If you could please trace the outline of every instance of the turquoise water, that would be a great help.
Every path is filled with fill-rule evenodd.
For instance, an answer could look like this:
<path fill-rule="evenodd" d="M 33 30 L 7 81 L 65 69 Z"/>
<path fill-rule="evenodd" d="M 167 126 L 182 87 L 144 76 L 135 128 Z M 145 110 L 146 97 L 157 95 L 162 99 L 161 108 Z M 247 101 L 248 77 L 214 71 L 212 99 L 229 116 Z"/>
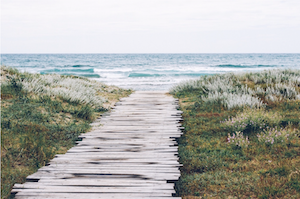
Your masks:
<path fill-rule="evenodd" d="M 1 64 L 18 68 L 22 71 L 33 72 L 44 74 L 55 73 L 59 74 L 84 76 L 93 79 L 125 88 L 131 88 L 137 90 L 167 90 L 173 85 L 183 80 L 194 78 L 204 75 L 229 72 L 237 72 L 258 71 L 267 69 L 282 68 L 300 68 L 300 54 L 1 54 Z"/>

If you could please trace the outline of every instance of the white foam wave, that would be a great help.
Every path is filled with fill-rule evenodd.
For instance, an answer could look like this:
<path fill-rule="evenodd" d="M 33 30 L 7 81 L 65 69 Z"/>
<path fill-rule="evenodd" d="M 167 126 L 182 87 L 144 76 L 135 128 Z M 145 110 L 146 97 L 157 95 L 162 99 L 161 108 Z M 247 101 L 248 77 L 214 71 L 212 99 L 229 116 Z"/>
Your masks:
<path fill-rule="evenodd" d="M 95 74 L 99 74 L 101 78 L 107 78 L 112 80 L 114 79 L 118 79 L 123 78 L 121 79 L 128 77 L 128 75 L 120 73 L 97 73 Z"/>
<path fill-rule="evenodd" d="M 98 73 L 107 72 L 131 72 L 132 70 L 132 68 L 121 68 L 107 69 L 103 68 L 105 69 L 99 68 L 94 68 L 94 71 Z"/>

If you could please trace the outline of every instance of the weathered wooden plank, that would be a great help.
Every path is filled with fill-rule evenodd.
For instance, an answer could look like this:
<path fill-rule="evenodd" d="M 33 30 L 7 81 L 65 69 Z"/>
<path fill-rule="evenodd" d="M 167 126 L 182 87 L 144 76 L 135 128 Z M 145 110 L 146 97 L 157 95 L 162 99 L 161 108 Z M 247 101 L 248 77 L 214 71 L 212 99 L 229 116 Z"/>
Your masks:
<path fill-rule="evenodd" d="M 57 185 L 52 185 L 48 186 L 42 184 L 38 186 L 29 184 L 22 184 L 20 185 L 15 185 L 12 191 L 12 192 L 16 192 L 20 190 L 23 192 L 31 192 L 29 193 L 36 192 L 58 193 L 78 192 L 83 193 L 130 193 L 134 192 L 141 193 L 158 193 L 162 192 L 165 193 L 169 193 L 170 195 L 175 192 L 173 187 L 158 187 L 160 186 L 154 187 L 112 187 L 90 186 L 83 186 L 85 185 L 77 186 L 65 185 L 61 186 Z"/>
<path fill-rule="evenodd" d="M 122 159 L 118 158 L 114 159 L 113 158 L 109 159 L 99 158 L 75 158 L 77 159 L 71 158 L 56 158 L 52 160 L 51 159 L 50 163 L 55 163 L 55 164 L 59 162 L 70 163 L 74 163 L 79 161 L 82 162 L 93 162 L 94 164 L 98 163 L 103 164 L 109 164 L 107 163 L 116 164 L 138 164 L 136 163 L 144 164 L 163 164 L 167 165 L 173 164 L 171 165 L 176 165 L 178 164 L 177 159 L 164 160 L 148 159 L 136 159 L 138 158 L 132 159 L 125 159 L 127 158 Z"/>
<path fill-rule="evenodd" d="M 173 151 L 166 153 L 143 152 L 137 151 L 135 155 L 132 151 L 116 152 L 111 152 L 113 153 L 107 152 L 101 152 L 99 155 L 99 151 L 93 151 L 95 152 L 87 151 L 89 152 L 83 151 L 75 151 L 78 152 L 82 152 L 78 154 L 77 154 L 73 152 L 69 152 L 64 156 L 79 156 L 77 157 L 89 155 L 90 157 L 94 156 L 107 158 L 111 157 L 116 158 L 133 158 L 138 157 L 138 158 L 142 157 L 147 158 L 154 158 L 158 157 L 163 158 L 172 158 L 176 156 L 175 154 L 174 156 L 174 151 Z M 56 157 L 61 157 L 62 155 L 61 153 L 60 155 L 56 155 Z"/>
<path fill-rule="evenodd" d="M 52 199 L 62 198 L 69 199 L 111 199 L 161 199 L 169 199 L 167 198 L 174 199 L 180 199 L 180 197 L 173 197 L 169 195 L 171 194 L 156 193 L 149 195 L 148 193 L 147 195 L 142 193 L 118 193 L 120 194 L 112 193 L 99 194 L 91 193 L 22 193 L 22 192 L 18 194 L 16 198 L 27 199 L 41 199 L 39 198 L 45 199 L 43 198 Z"/>
<path fill-rule="evenodd" d="M 93 169 L 89 168 L 88 170 L 84 168 L 85 169 L 74 168 L 76 169 L 67 168 L 63 169 L 65 168 L 57 169 L 59 168 L 45 168 L 38 170 L 37 174 L 38 173 L 40 174 L 44 173 L 51 174 L 64 173 L 69 174 L 67 173 L 76 174 L 74 173 L 79 174 L 85 175 L 83 174 L 103 175 L 107 174 L 124 175 L 122 174 L 131 175 L 153 175 L 157 174 L 161 175 L 176 176 L 181 173 L 177 170 L 159 170 L 161 169 L 153 170 L 137 170 L 139 169 L 131 170 L 105 170 Z"/>
<path fill-rule="evenodd" d="M 100 169 L 97 167 L 88 167 L 88 170 L 87 168 L 73 167 L 68 167 L 67 169 L 63 167 L 53 166 L 54 167 L 47 166 L 49 167 L 42 168 L 38 170 L 38 172 L 42 171 L 51 172 L 49 171 L 60 172 L 66 171 L 69 173 L 83 173 L 87 172 L 92 173 L 99 173 L 103 174 L 110 173 L 132 174 L 157 173 L 165 173 L 180 174 L 180 172 L 178 169 L 174 168 L 173 169 L 167 168 L 130 168 L 106 168 Z"/>
<path fill-rule="evenodd" d="M 136 168 L 140 169 L 155 168 L 166 168 L 170 169 L 175 168 L 177 169 L 183 165 L 181 164 L 172 165 L 154 164 L 138 164 L 140 163 L 132 164 L 126 164 L 122 163 L 118 164 L 112 164 L 110 165 L 106 164 L 102 164 L 100 168 L 99 166 L 89 162 L 85 163 L 81 162 L 75 162 L 77 163 L 67 164 L 61 163 L 57 163 L 46 166 L 47 167 L 51 166 L 55 167 L 53 166 L 61 167 L 59 166 L 71 168 L 74 167 L 92 168 L 96 166 L 96 167 L 100 169 L 119 168 L 135 169 Z"/>
<path fill-rule="evenodd" d="M 128 159 L 133 160 L 142 160 L 140 161 L 147 160 L 153 160 L 151 159 L 166 161 L 177 161 L 178 159 L 179 158 L 173 155 L 166 155 L 162 153 L 161 155 L 145 155 L 141 154 L 133 155 L 135 154 L 130 155 L 126 155 L 126 154 L 122 156 L 122 154 L 118 155 L 106 155 L 90 153 L 83 154 L 69 153 L 67 154 L 69 155 L 55 157 L 57 158 L 64 159 L 77 159 L 86 158 L 86 156 L 89 156 L 89 159 L 94 159 L 96 158 L 102 160 L 125 160 L 127 161 Z"/>
<path fill-rule="evenodd" d="M 172 134 L 160 135 L 157 133 L 153 133 L 148 135 L 136 134 L 129 134 L 125 135 L 119 134 L 111 135 L 107 134 L 99 135 L 91 134 L 93 135 L 80 136 L 80 138 L 87 139 L 112 139 L 117 138 L 125 140 L 138 139 L 148 139 L 153 137 L 155 139 L 161 138 L 166 139 L 170 139 L 172 137 L 177 136 L 181 136 L 181 134 Z"/>
<path fill-rule="evenodd" d="M 173 146 L 175 147 L 164 148 L 162 147 L 158 149 L 153 149 L 153 147 L 143 147 L 123 146 L 123 145 L 118 148 L 119 149 L 114 148 L 110 145 L 105 145 L 100 147 L 90 146 L 82 146 L 82 148 L 78 147 L 70 149 L 68 152 L 68 153 L 79 152 L 128 152 L 126 151 L 135 152 L 140 152 L 159 153 L 168 153 L 172 152 L 172 153 L 176 154 L 178 150 L 178 147 Z"/>
<path fill-rule="evenodd" d="M 163 130 L 144 131 L 144 133 L 136 132 L 134 131 L 130 132 L 123 130 L 125 131 L 106 131 L 100 134 L 98 130 L 93 130 L 90 134 L 86 135 L 87 134 L 81 134 L 79 137 L 101 137 L 106 137 L 104 136 L 111 137 L 109 136 L 116 137 L 124 137 L 126 138 L 130 136 L 138 136 L 149 137 L 161 135 L 162 137 L 166 136 L 173 137 L 173 135 L 182 135 L 182 132 L 174 131 L 172 132 L 170 129 L 169 131 Z"/>
<path fill-rule="evenodd" d="M 86 184 L 89 185 L 94 185 L 92 184 L 99 185 L 113 185 L 118 186 L 120 187 L 129 185 L 136 186 L 158 186 L 163 185 L 174 186 L 174 184 L 172 183 L 167 183 L 166 181 L 162 180 L 154 180 L 134 179 L 130 179 L 124 178 L 116 180 L 111 178 L 101 179 L 92 179 L 94 178 L 86 179 L 79 178 L 63 179 L 51 179 L 43 178 L 45 179 L 41 179 L 38 183 L 61 183 L 73 185 L 72 184 L 80 183 L 84 185 Z M 25 182 L 27 183 L 35 184 L 38 182 Z"/>
<path fill-rule="evenodd" d="M 170 196 L 168 197 L 162 196 L 164 197 L 156 196 L 132 196 L 132 194 L 121 194 L 117 195 L 115 194 L 111 195 L 105 194 L 98 195 L 100 194 L 89 194 L 88 197 L 90 199 L 106 199 L 110 198 L 117 199 L 169 199 L 167 198 L 174 199 L 174 198 L 177 199 L 181 197 L 174 197 Z M 58 195 L 51 195 L 48 194 L 44 195 L 40 195 L 36 196 L 34 195 L 18 196 L 18 198 L 23 199 L 56 199 L 60 198 L 67 199 L 75 199 L 73 198 L 80 199 L 85 199 L 87 198 L 86 194 L 76 194 L 69 195 L 69 194 L 57 196 Z"/>
<path fill-rule="evenodd" d="M 158 118 L 153 116 L 147 115 L 144 116 L 146 117 L 142 117 L 135 115 L 121 115 L 115 114 L 113 118 L 110 116 L 113 114 L 109 114 L 110 117 L 103 117 L 100 119 L 96 120 L 97 122 L 102 120 L 104 119 L 108 119 L 115 120 L 124 118 L 124 119 L 126 118 L 139 119 L 143 120 L 148 119 L 158 119 Z M 164 115 L 166 116 L 162 119 L 166 119 L 164 120 L 169 121 L 172 119 L 178 119 L 182 120 L 181 116 L 180 115 L 176 116 L 168 115 Z"/>
<path fill-rule="evenodd" d="M 118 144 L 118 143 L 123 141 L 127 144 L 129 145 L 130 144 L 140 145 L 151 146 L 155 145 L 160 146 L 165 144 L 166 145 L 174 145 L 178 143 L 174 140 L 170 138 L 171 139 L 167 139 L 161 138 L 163 139 L 158 139 L 152 140 L 148 142 L 146 141 L 148 140 L 131 139 L 131 142 L 126 142 L 123 140 L 122 139 L 116 140 L 110 139 L 112 140 L 102 140 L 102 142 L 99 138 L 97 141 L 96 139 L 91 139 L 87 141 L 86 140 L 82 140 L 78 145 L 91 145 L 99 143 L 97 144 L 99 145 L 105 144 L 109 145 L 111 144 L 113 145 Z"/>
<path fill-rule="evenodd" d="M 39 182 L 39 188 L 42 188 L 47 186 L 51 189 L 51 186 L 62 186 L 83 187 L 97 187 L 100 189 L 106 189 L 107 187 L 112 188 L 116 187 L 120 188 L 124 188 L 126 187 L 131 188 L 146 189 L 148 188 L 162 190 L 168 189 L 169 190 L 174 190 L 174 185 L 170 183 L 168 184 L 164 184 L 152 182 L 147 184 L 143 183 L 134 183 L 126 182 L 114 181 L 109 183 L 111 184 L 107 184 L 107 180 L 106 183 L 104 183 L 100 181 L 94 181 L 90 180 L 86 181 L 78 180 L 74 180 L 72 181 L 68 180 L 64 182 L 50 181 L 46 182 L 42 182 L 44 183 Z M 15 184 L 13 188 L 14 189 L 24 189 L 24 188 L 28 189 L 33 188 L 37 188 L 36 183 L 32 182 L 28 182 L 25 184 Z"/>

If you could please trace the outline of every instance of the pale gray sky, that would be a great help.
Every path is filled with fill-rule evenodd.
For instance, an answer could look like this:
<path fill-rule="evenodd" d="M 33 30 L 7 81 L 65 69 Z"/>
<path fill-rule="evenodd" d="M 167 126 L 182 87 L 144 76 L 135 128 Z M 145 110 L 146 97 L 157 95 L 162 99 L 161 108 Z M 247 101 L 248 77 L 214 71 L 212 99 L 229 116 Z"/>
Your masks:
<path fill-rule="evenodd" d="M 1 53 L 300 53 L 300 0 L 1 0 Z"/>

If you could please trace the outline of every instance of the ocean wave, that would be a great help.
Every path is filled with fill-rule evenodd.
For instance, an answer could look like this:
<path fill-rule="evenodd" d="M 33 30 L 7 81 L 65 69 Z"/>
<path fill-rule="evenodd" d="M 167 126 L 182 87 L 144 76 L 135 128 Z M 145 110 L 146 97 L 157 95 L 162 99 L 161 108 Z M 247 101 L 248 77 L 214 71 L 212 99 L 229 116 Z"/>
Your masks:
<path fill-rule="evenodd" d="M 93 69 L 96 71 L 94 72 L 101 72 L 99 73 L 104 72 L 130 72 L 133 70 L 130 68 L 122 68 L 108 69 L 104 69 L 106 68 L 102 69 L 97 68 Z"/>
<path fill-rule="evenodd" d="M 74 68 L 83 67 L 92 67 L 89 65 L 71 65 L 71 67 L 76 67 Z"/>
<path fill-rule="evenodd" d="M 116 79 L 120 79 L 127 78 L 127 74 L 121 73 L 100 73 L 101 77 L 103 78 Z"/>
<path fill-rule="evenodd" d="M 270 67 L 277 67 L 274 65 L 248 65 L 236 64 L 238 65 L 232 64 L 223 64 L 219 65 L 216 65 L 216 67 L 227 68 L 255 68 Z"/>
<path fill-rule="evenodd" d="M 52 69 L 44 70 L 40 71 L 41 74 L 56 73 L 66 72 L 70 73 L 74 72 L 75 73 L 82 73 L 80 72 L 89 73 L 94 73 L 94 69 L 93 68 L 83 69 L 59 69 L 56 68 Z"/>
<path fill-rule="evenodd" d="M 197 77 L 200 76 L 198 77 L 206 75 L 211 75 L 214 73 L 184 73 L 182 74 L 174 74 L 171 76 L 186 76 Z"/>
<path fill-rule="evenodd" d="M 192 77 L 196 77 L 206 75 L 212 75 L 209 73 L 204 73 L 206 72 L 200 73 L 191 72 L 189 73 L 181 73 L 165 74 L 156 74 L 140 73 L 132 73 L 127 76 L 130 77 L 164 77 L 162 76 L 168 77 L 166 76 L 171 77 L 188 76 Z"/>
<path fill-rule="evenodd" d="M 88 74 L 82 73 L 75 74 L 73 73 L 59 73 L 59 75 L 65 75 L 70 76 L 68 75 L 78 76 L 90 78 L 99 78 L 102 77 L 98 74 L 86 73 Z"/>
<path fill-rule="evenodd" d="M 141 73 L 131 73 L 127 76 L 130 77 L 156 77 L 163 76 L 163 74 L 155 74 Z"/>

